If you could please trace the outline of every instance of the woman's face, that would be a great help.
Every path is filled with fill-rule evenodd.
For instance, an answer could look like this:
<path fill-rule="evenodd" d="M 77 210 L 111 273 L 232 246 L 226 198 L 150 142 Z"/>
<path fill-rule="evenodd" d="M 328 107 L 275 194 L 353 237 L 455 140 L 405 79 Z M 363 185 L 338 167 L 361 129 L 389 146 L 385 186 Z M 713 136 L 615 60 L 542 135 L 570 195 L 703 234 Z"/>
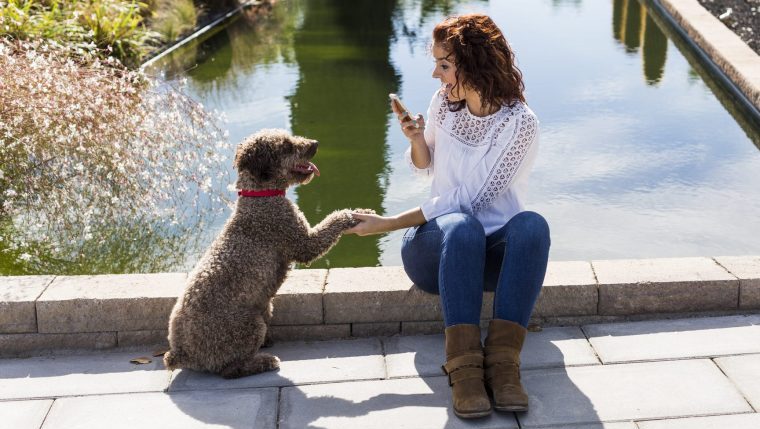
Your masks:
<path fill-rule="evenodd" d="M 464 99 L 464 91 L 461 85 L 457 86 L 456 71 L 456 67 L 453 61 L 453 56 L 437 43 L 433 43 L 432 52 L 435 62 L 435 66 L 432 75 L 433 78 L 440 80 L 445 89 L 445 93 L 449 101 L 455 102 Z"/>

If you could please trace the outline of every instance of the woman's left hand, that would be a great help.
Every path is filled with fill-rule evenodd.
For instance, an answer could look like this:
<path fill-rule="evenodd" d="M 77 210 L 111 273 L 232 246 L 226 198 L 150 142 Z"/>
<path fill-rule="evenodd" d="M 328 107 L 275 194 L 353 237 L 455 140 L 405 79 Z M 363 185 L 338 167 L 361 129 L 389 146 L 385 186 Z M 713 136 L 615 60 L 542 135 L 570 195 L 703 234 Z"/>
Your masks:
<path fill-rule="evenodd" d="M 360 223 L 345 231 L 346 234 L 356 234 L 362 236 L 382 233 L 390 231 L 393 229 L 391 225 L 392 219 L 374 214 L 367 214 L 352 212 L 351 214 L 353 218 L 359 220 Z"/>

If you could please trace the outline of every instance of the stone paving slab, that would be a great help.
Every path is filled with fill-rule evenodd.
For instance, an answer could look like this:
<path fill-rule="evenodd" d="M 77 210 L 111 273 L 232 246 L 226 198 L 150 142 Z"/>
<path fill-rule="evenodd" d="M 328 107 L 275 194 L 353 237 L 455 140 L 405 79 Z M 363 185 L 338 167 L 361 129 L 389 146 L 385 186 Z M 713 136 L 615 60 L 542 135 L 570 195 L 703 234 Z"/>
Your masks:
<path fill-rule="evenodd" d="M 595 277 L 590 262 L 580 261 L 554 261 L 549 263 L 542 290 L 533 312 L 533 316 L 540 317 L 548 315 L 553 316 L 568 316 L 593 315 L 597 314 L 598 296 L 598 289 Z"/>
<path fill-rule="evenodd" d="M 170 312 L 185 285 L 187 273 L 158 273 L 156 274 L 139 274 L 56 277 L 37 301 L 38 332 L 43 333 L 91 332 L 166 329 Z"/>
<path fill-rule="evenodd" d="M 541 429 L 639 429 L 634 422 L 621 422 L 603 423 L 599 423 L 586 424 L 567 426 L 568 425 L 552 426 L 546 426 Z"/>
<path fill-rule="evenodd" d="M 281 395 L 279 429 L 321 428 L 325 429 L 350 428 L 375 429 L 447 429 L 470 428 L 493 429 L 517 429 L 518 426 L 513 413 L 492 413 L 489 417 L 470 421 L 460 419 L 453 414 L 450 401 L 450 390 L 446 377 L 431 377 L 355 382 L 289 387 L 283 389 Z"/>
<path fill-rule="evenodd" d="M 599 283 L 599 302 L 598 315 L 625 315 L 655 313 L 673 313 L 738 309 L 739 291 L 739 281 L 713 260 L 705 257 L 689 258 L 636 259 L 591 261 Z"/>
<path fill-rule="evenodd" d="M 386 373 L 381 344 L 378 339 L 357 339 L 355 340 L 315 342 L 307 343 L 297 342 L 278 344 L 263 350 L 279 357 L 281 361 L 280 370 L 232 380 L 226 380 L 216 375 L 183 370 L 174 371 L 169 391 L 204 389 L 225 389 L 297 385 L 312 383 L 385 378 Z"/>
<path fill-rule="evenodd" d="M 754 354 L 755 355 L 736 356 L 716 358 L 715 362 L 738 388 L 744 396 L 756 410 L 760 410 L 760 354 Z"/>
<path fill-rule="evenodd" d="M 587 325 L 583 327 L 594 349 L 604 363 L 723 356 L 735 354 L 760 353 L 760 315 L 752 315 L 651 321 Z"/>
<path fill-rule="evenodd" d="M 632 420 L 749 412 L 753 410 L 734 386 L 710 360 L 670 361 L 531 370 L 522 372 L 522 380 L 530 397 L 531 412 L 518 414 L 522 428 L 602 422 L 628 421 Z"/>
<path fill-rule="evenodd" d="M 54 278 L 54 276 L 24 276 L 6 277 L 0 276 L 0 333 L 18 333 L 37 332 L 37 326 L 35 300 L 39 297 Z"/>
<path fill-rule="evenodd" d="M 160 358 L 152 358 L 152 363 L 144 365 L 136 365 L 129 362 L 133 357 L 150 356 L 150 351 L 142 352 L 93 353 L 85 355 L 75 355 L 21 359 L 10 359 L 0 360 L 0 399 L 42 398 L 113 393 L 163 391 L 168 385 L 171 373 L 164 368 Z"/>
<path fill-rule="evenodd" d="M 272 325 L 294 325 L 319 324 L 323 322 L 323 306 L 322 297 L 328 271 L 324 269 L 300 269 L 298 270 L 290 270 L 285 281 L 278 291 L 273 301 L 274 311 L 272 321 Z"/>
<path fill-rule="evenodd" d="M 52 400 L 34 400 L 32 401 L 16 401 L 0 402 L 0 427 L 11 429 L 39 429 L 43 422 L 53 402 Z"/>
<path fill-rule="evenodd" d="M 599 362 L 581 330 L 577 327 L 560 327 L 556 328 L 546 328 L 540 332 L 529 332 L 521 356 L 523 370 L 535 368 L 598 364 Z M 410 337 L 395 337 L 383 339 L 385 347 L 388 374 L 389 378 L 400 377 L 442 375 L 441 366 L 445 359 L 443 335 L 426 335 Z M 487 332 L 483 331 L 483 337 Z"/>
<path fill-rule="evenodd" d="M 149 393 L 125 395 L 94 396 L 60 399 L 56 400 L 42 429 L 131 429 L 142 428 L 183 429 L 232 428 L 237 429 L 276 429 L 277 389 L 254 389 L 250 390 L 216 391 L 198 391 L 167 394 L 163 393 Z"/>
<path fill-rule="evenodd" d="M 738 278 L 740 283 L 740 290 L 739 307 L 742 309 L 755 309 L 760 308 L 760 256 L 721 256 L 714 259 L 732 274 Z"/>
<path fill-rule="evenodd" d="M 744 414 L 698 417 L 675 419 L 670 419 L 647 421 L 637 422 L 639 429 L 753 429 L 760 428 L 760 414 L 753 413 L 751 414 Z"/>

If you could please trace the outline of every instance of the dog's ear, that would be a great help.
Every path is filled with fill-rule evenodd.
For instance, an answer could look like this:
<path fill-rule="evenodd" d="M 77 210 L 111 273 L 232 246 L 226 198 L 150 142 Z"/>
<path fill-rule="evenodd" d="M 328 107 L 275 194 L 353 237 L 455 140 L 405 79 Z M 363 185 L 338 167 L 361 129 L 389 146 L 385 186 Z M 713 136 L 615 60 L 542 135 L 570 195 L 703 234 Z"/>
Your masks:
<path fill-rule="evenodd" d="M 276 167 L 274 153 L 266 144 L 256 144 L 254 145 L 242 145 L 238 150 L 235 156 L 235 164 L 239 172 L 245 170 L 249 172 L 253 177 L 261 182 L 268 182 L 275 174 Z"/>

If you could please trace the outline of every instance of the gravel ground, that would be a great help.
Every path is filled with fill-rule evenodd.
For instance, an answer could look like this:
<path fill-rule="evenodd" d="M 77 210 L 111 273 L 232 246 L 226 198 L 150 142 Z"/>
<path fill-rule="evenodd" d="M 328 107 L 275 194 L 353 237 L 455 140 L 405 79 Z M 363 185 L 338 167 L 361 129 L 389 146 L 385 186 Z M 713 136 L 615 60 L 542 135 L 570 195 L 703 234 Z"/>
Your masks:
<path fill-rule="evenodd" d="M 725 18 L 721 20 L 726 26 L 732 30 L 760 56 L 760 0 L 698 0 L 702 5 L 715 16 L 718 17 L 726 13 L 729 8 L 732 12 Z"/>

